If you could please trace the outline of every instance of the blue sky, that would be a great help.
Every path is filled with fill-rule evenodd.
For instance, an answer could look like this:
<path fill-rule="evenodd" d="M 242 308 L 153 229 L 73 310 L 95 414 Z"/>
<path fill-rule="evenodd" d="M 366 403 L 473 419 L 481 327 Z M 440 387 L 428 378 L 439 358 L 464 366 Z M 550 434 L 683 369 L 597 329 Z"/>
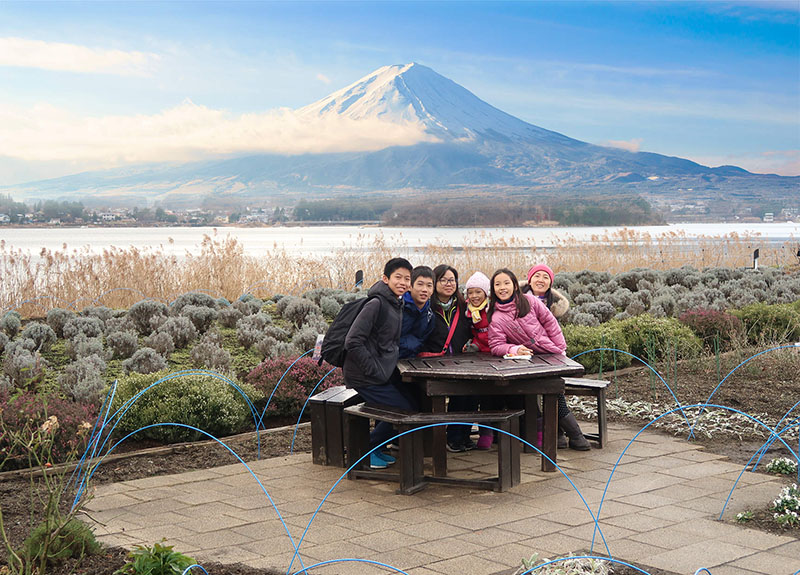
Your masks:
<path fill-rule="evenodd" d="M 239 151 L 270 151 L 275 141 L 247 139 L 249 122 L 273 126 L 271 139 L 280 138 L 294 108 L 305 106 L 385 65 L 419 62 L 464 86 L 489 103 L 524 120 L 587 142 L 685 157 L 708 165 L 735 164 L 753 171 L 800 175 L 800 1 L 787 2 L 277 2 L 88 2 L 0 2 L 0 185 L 158 159 L 185 161 Z"/>

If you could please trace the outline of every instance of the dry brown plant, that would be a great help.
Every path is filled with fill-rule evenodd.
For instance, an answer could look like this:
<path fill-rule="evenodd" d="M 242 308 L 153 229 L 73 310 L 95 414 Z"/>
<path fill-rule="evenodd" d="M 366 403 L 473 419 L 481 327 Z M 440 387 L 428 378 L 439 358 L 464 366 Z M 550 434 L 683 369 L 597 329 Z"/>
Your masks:
<path fill-rule="evenodd" d="M 264 298 L 276 294 L 300 294 L 315 287 L 352 288 L 356 270 L 363 270 L 367 286 L 380 277 L 384 263 L 393 256 L 405 256 L 414 264 L 436 265 L 445 262 L 460 270 L 464 280 L 477 269 L 489 275 L 501 267 L 509 267 L 522 278 L 533 263 L 545 262 L 557 271 L 605 271 L 616 273 L 636 268 L 668 269 L 689 265 L 696 267 L 746 267 L 752 265 L 752 252 L 759 248 L 761 266 L 789 267 L 797 264 L 792 240 L 779 246 L 758 235 L 729 234 L 724 236 L 692 238 L 675 232 L 655 237 L 629 228 L 582 241 L 570 236 L 557 240 L 552 247 L 541 247 L 517 237 L 503 237 L 479 230 L 465 238 L 460 247 L 442 241 L 414 250 L 405 242 L 390 246 L 384 237 L 357 236 L 350 246 L 331 249 L 330 255 L 322 257 L 297 257 L 276 246 L 259 257 L 246 254 L 243 245 L 235 237 L 204 236 L 198 253 L 187 253 L 183 256 L 170 255 L 161 248 L 110 248 L 97 255 L 86 247 L 78 249 L 43 250 L 36 256 L 0 242 L 0 313 L 15 308 L 25 317 L 40 317 L 53 307 L 80 309 L 90 305 L 125 308 L 144 298 L 152 298 L 168 303 L 183 293 L 201 291 L 233 301 L 247 292 Z"/>

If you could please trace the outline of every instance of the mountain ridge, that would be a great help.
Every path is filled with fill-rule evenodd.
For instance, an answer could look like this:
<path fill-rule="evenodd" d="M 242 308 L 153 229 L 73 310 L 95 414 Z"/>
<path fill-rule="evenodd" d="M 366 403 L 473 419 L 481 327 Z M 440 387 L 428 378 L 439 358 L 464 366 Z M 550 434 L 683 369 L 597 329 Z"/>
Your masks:
<path fill-rule="evenodd" d="M 261 153 L 187 163 L 151 164 L 88 172 L 0 188 L 24 199 L 88 197 L 94 199 L 139 198 L 147 202 L 182 203 L 204 197 L 222 196 L 250 201 L 290 194 L 299 196 L 315 195 L 399 193 L 410 188 L 422 191 L 469 187 L 494 186 L 513 193 L 535 193 L 542 190 L 591 194 L 617 190 L 655 196 L 690 188 L 719 195 L 759 193 L 759 188 L 769 188 L 779 194 L 797 189 L 800 177 L 754 174 L 735 166 L 708 167 L 686 159 L 649 152 L 634 152 L 591 144 L 526 122 L 492 106 L 462 86 L 419 63 L 383 67 L 313 103 L 294 111 L 299 120 L 312 121 L 343 118 L 355 122 L 378 120 L 418 126 L 429 139 L 412 145 L 386 147 L 376 151 L 295 154 Z"/>

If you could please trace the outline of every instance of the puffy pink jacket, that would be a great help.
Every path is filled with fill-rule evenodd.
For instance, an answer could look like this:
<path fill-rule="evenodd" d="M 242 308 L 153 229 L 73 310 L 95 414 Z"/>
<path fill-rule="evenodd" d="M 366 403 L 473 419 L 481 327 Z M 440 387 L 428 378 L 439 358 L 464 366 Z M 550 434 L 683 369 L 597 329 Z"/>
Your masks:
<path fill-rule="evenodd" d="M 516 317 L 516 306 L 513 301 L 506 304 L 496 304 L 489 327 L 489 344 L 493 355 L 500 356 L 510 353 L 515 353 L 520 345 L 524 345 L 536 353 L 549 353 L 564 354 L 566 350 L 566 342 L 557 320 L 544 304 L 536 297 L 529 293 L 524 293 L 521 297 L 527 297 L 532 310 L 524 317 Z"/>

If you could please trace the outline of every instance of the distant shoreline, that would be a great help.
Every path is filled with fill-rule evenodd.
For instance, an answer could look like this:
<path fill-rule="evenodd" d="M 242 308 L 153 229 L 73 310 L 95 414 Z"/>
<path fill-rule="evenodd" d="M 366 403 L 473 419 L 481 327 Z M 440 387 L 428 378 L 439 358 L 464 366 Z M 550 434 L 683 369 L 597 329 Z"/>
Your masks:
<path fill-rule="evenodd" d="M 64 222 L 59 224 L 41 223 L 20 224 L 14 223 L 0 224 L 0 229 L 57 229 L 61 228 L 78 229 L 149 228 L 171 228 L 180 229 L 203 228 L 262 228 L 337 227 L 386 228 L 418 228 L 418 225 L 394 223 L 388 226 L 379 221 L 318 221 L 286 222 L 275 224 L 253 222 L 241 223 L 218 222 L 183 224 L 179 223 L 149 222 L 136 223 L 131 221 L 81 224 Z M 527 223 L 508 226 L 458 225 L 425 226 L 432 229 L 456 229 L 460 228 L 481 229 L 500 227 L 527 228 L 534 229 L 564 227 L 584 228 L 595 227 L 640 227 L 612 225 L 603 226 L 589 225 L 577 225 L 563 226 L 554 220 L 538 223 Z M 732 224 L 765 223 L 759 218 L 741 218 L 733 221 L 705 220 L 684 220 L 647 224 L 649 226 L 666 227 L 670 225 L 691 224 Z M 768 223 L 783 224 L 791 224 L 791 221 L 776 221 Z"/>

